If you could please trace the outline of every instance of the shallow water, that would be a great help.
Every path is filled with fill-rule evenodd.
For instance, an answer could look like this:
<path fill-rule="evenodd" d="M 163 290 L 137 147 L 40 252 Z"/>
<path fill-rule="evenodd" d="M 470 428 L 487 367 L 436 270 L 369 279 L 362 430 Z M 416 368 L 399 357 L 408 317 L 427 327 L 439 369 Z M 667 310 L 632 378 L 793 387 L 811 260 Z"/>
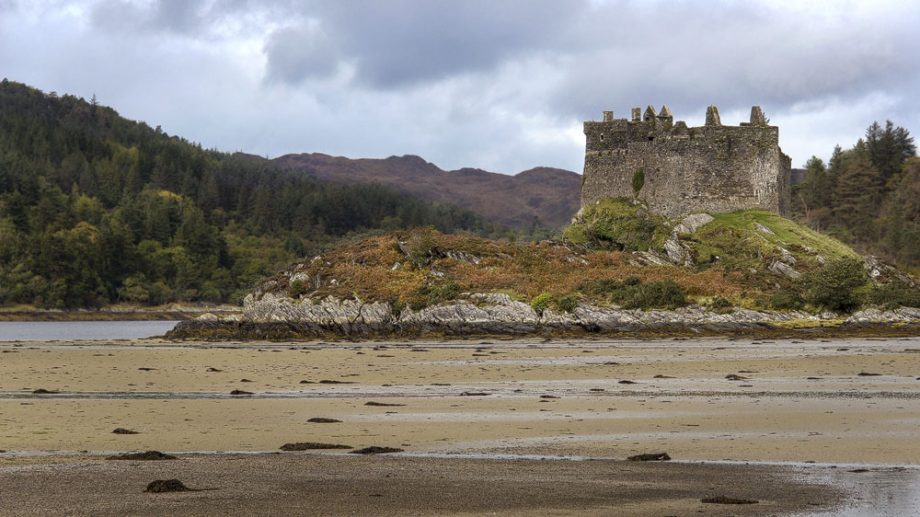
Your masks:
<path fill-rule="evenodd" d="M 78 321 L 74 322 L 0 322 L 0 342 L 7 341 L 42 341 L 65 340 L 141 339 L 163 335 L 174 327 L 179 321 Z"/>
<path fill-rule="evenodd" d="M 848 466 L 838 465 L 837 468 L 818 467 L 810 469 L 810 480 L 832 485 L 845 489 L 849 495 L 841 508 L 837 508 L 832 511 L 808 513 L 803 515 L 818 517 L 852 517 L 913 516 L 920 515 L 920 469 L 913 467 L 894 467 L 863 465 L 852 465 Z M 867 472 L 855 473 L 856 468 L 869 470 Z"/>

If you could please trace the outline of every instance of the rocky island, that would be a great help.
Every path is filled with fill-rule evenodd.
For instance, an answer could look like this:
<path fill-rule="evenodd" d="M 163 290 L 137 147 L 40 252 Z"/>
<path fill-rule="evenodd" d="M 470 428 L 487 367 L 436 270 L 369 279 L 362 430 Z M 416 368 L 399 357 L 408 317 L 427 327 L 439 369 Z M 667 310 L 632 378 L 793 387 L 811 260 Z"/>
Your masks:
<path fill-rule="evenodd" d="M 768 334 L 881 332 L 885 334 L 917 333 L 920 318 L 920 291 L 914 278 L 872 257 L 864 257 L 843 243 L 784 218 L 789 196 L 789 161 L 777 146 L 777 132 L 755 105 L 750 121 L 737 127 L 722 127 L 716 107 L 709 107 L 706 125 L 695 129 L 674 121 L 666 105 L 657 116 L 650 106 L 642 120 L 634 108 L 632 120 L 616 120 L 606 111 L 602 122 L 586 122 L 587 146 L 581 209 L 560 239 L 526 243 L 493 241 L 465 234 L 446 235 L 425 228 L 349 242 L 326 254 L 296 264 L 261 284 L 244 299 L 242 317 L 223 320 L 208 316 L 179 324 L 169 338 L 237 339 L 286 339 L 332 337 L 633 334 Z"/>

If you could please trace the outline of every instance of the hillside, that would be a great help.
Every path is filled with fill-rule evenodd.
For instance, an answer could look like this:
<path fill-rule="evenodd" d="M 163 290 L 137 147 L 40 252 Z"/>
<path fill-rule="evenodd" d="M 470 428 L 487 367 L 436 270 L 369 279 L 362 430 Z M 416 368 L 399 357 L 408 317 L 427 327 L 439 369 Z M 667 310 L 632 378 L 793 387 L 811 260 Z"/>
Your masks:
<path fill-rule="evenodd" d="M 450 205 L 420 200 L 384 186 L 334 184 L 280 170 L 264 160 L 212 151 L 142 123 L 124 119 L 113 109 L 67 95 L 48 94 L 5 79 L 0 84 L 0 305 L 29 304 L 49 308 L 89 307 L 121 302 L 146 305 L 178 301 L 236 302 L 258 280 L 306 254 L 315 254 L 337 239 L 357 233 L 430 225 L 442 231 L 468 230 L 488 233 L 493 227 L 471 212 Z"/>
<path fill-rule="evenodd" d="M 689 303 L 710 304 L 714 302 L 753 309 L 850 310 L 862 304 L 873 305 L 873 286 L 886 286 L 918 293 L 913 278 L 871 260 L 863 267 L 863 259 L 847 245 L 770 212 L 754 210 L 709 215 L 700 213 L 680 220 L 668 220 L 652 214 L 628 201 L 609 199 L 588 209 L 565 231 L 566 240 L 519 244 L 485 239 L 470 235 L 446 235 L 426 229 L 377 237 L 332 250 L 320 259 L 297 265 L 261 286 L 257 292 L 321 299 L 329 296 L 389 302 L 395 306 L 419 308 L 448 300 L 463 293 L 503 293 L 530 304 L 542 296 L 548 301 L 565 304 L 566 300 L 605 305 L 612 304 L 648 308 L 660 307 L 673 308 Z M 851 306 L 833 305 L 809 297 L 809 280 L 837 264 L 859 263 L 859 301 Z M 671 292 L 659 302 L 617 299 L 616 291 L 630 292 L 630 286 L 655 286 Z M 303 279 L 302 286 L 293 286 L 285 278 Z M 906 295 L 907 303 L 920 302 Z"/>
<path fill-rule="evenodd" d="M 455 205 L 475 212 L 490 220 L 503 225 L 528 231 L 535 226 L 557 229 L 565 225 L 578 210 L 580 202 L 580 174 L 560 169 L 541 167 L 521 172 L 513 176 L 469 168 L 445 171 L 417 156 L 390 157 L 385 159 L 351 159 L 315 153 L 311 154 L 290 154 L 274 159 L 274 163 L 285 169 L 302 172 L 319 179 L 351 184 L 360 183 L 377 183 L 433 201 Z"/>

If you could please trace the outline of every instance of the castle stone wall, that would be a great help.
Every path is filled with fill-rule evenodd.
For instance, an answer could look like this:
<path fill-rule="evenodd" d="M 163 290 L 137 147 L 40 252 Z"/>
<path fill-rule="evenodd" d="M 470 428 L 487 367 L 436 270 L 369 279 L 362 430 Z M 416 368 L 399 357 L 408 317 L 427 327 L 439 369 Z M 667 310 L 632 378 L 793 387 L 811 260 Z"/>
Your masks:
<path fill-rule="evenodd" d="M 778 127 L 767 125 L 763 114 L 757 106 L 752 109 L 751 121 L 738 126 L 721 126 L 717 108 L 709 107 L 706 126 L 690 128 L 683 122 L 674 123 L 670 111 L 666 106 L 657 115 L 650 106 L 640 120 L 637 109 L 633 109 L 631 120 L 614 118 L 606 112 L 603 122 L 585 121 L 586 151 L 582 193 L 582 206 L 588 205 L 606 197 L 635 198 L 645 203 L 652 211 L 671 217 L 678 217 L 696 212 L 724 212 L 742 209 L 761 208 L 784 214 L 789 210 L 791 161 L 778 147 Z"/>

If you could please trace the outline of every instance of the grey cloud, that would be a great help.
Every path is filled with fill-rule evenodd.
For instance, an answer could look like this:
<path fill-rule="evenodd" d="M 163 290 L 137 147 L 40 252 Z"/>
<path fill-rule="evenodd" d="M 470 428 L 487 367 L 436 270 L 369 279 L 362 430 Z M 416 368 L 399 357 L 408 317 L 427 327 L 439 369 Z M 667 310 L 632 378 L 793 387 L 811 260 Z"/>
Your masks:
<path fill-rule="evenodd" d="M 203 22 L 203 11 L 201 3 L 181 0 L 158 0 L 146 5 L 128 0 L 102 0 L 94 5 L 91 14 L 92 23 L 99 28 L 112 31 L 124 31 L 128 32 L 137 30 L 160 31 L 183 33 L 192 31 L 200 27 Z"/>
<path fill-rule="evenodd" d="M 841 16 L 825 21 L 795 16 L 755 4 L 730 4 L 718 11 L 697 10 L 697 4 L 677 4 L 657 10 L 654 24 L 644 21 L 641 10 L 624 2 L 594 15 L 596 20 L 618 19 L 616 33 L 610 40 L 576 54 L 552 103 L 559 109 L 585 116 L 613 103 L 669 102 L 678 112 L 720 102 L 726 108 L 739 108 L 752 103 L 762 103 L 778 108 L 785 108 L 804 99 L 832 96 L 861 96 L 880 88 L 906 89 L 910 81 L 916 83 L 920 40 L 912 36 L 920 20 L 918 9 L 884 20 L 884 30 L 879 30 L 879 20 Z M 622 110 L 630 105 L 617 105 Z"/>
<path fill-rule="evenodd" d="M 360 156 L 414 153 L 448 168 L 476 166 L 509 172 L 540 164 L 579 169 L 583 148 L 579 122 L 612 108 L 622 117 L 631 106 L 668 103 L 677 117 L 700 123 L 706 104 L 717 103 L 730 124 L 756 103 L 793 138 L 781 144 L 798 164 L 812 153 L 830 152 L 827 142 L 853 143 L 873 119 L 890 118 L 920 132 L 920 42 L 914 27 L 920 26 L 919 3 L 874 1 L 822 4 L 725 1 L 683 2 L 612 0 L 392 0 L 382 1 L 336 0 L 34 0 L 0 0 L 0 68 L 4 75 L 44 89 L 89 96 L 94 93 L 124 113 L 213 147 L 272 155 L 306 150 Z"/>
<path fill-rule="evenodd" d="M 315 78 L 328 76 L 335 70 L 340 56 L 335 44 L 327 33 L 314 24 L 303 24 L 277 30 L 270 35 L 265 46 L 265 51 L 268 58 L 267 69 L 268 79 L 289 83 L 297 83 L 306 78 Z"/>
<path fill-rule="evenodd" d="M 272 12 L 281 19 L 290 8 L 289 2 L 260 2 L 253 0 L 156 0 L 149 2 L 139 2 L 135 0 L 99 0 L 92 6 L 91 20 L 95 28 L 111 31 L 141 31 L 152 33 L 178 34 L 190 37 L 201 37 L 207 35 L 218 23 L 230 18 L 238 18 L 251 22 L 253 12 Z"/>
<path fill-rule="evenodd" d="M 559 57 L 559 87 L 542 109 L 558 115 L 584 117 L 614 103 L 619 110 L 641 102 L 666 102 L 680 112 L 719 102 L 727 110 L 755 102 L 782 109 L 808 97 L 864 95 L 883 84 L 893 88 L 917 77 L 920 40 L 912 35 L 920 21 L 920 10 L 913 8 L 862 19 L 842 8 L 824 20 L 763 3 L 721 2 L 714 8 L 701 8 L 699 3 L 668 3 L 613 0 L 607 2 L 449 1 L 445 0 L 372 2 L 343 0 L 335 2 L 285 2 L 275 5 L 301 21 L 273 33 L 265 47 L 269 80 L 296 84 L 305 79 L 327 76 L 335 71 L 334 61 L 353 64 L 356 79 L 361 85 L 386 92 L 474 73 L 488 75 L 507 62 L 542 56 Z M 322 26 L 322 40 L 311 24 Z"/>
<path fill-rule="evenodd" d="M 156 4 L 155 12 L 153 22 L 155 26 L 164 27 L 177 32 L 185 32 L 199 25 L 201 22 L 199 18 L 201 14 L 196 2 L 185 0 L 159 0 Z"/>
<path fill-rule="evenodd" d="M 487 0 L 454 1 L 450 0 L 367 2 L 355 0 L 330 2 L 299 4 L 298 14 L 305 18 L 318 19 L 326 33 L 335 35 L 339 58 L 355 63 L 358 80 L 374 88 L 391 89 L 426 81 L 435 81 L 458 74 L 490 70 L 504 61 L 522 54 L 552 49 L 558 32 L 554 27 L 564 23 L 587 4 L 581 0 L 569 2 L 513 0 L 498 2 Z M 313 74 L 295 69 L 299 66 L 310 67 L 315 61 L 311 31 L 283 29 L 272 40 L 283 39 L 285 45 L 266 45 L 271 76 L 298 80 Z M 292 60 L 277 53 L 288 55 L 297 43 L 297 34 L 304 42 L 303 60 Z M 278 69 L 282 63 L 295 70 Z"/>

